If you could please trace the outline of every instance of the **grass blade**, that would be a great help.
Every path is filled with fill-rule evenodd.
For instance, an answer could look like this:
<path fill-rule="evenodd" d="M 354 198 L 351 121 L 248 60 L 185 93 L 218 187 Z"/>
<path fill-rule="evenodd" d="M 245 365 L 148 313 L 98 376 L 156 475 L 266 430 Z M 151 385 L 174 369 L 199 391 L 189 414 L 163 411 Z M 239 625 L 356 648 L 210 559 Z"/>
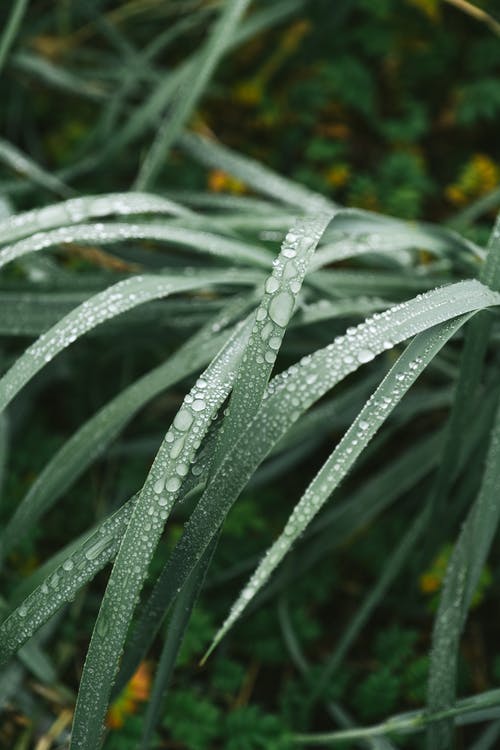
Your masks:
<path fill-rule="evenodd" d="M 64 554 L 61 562 L 9 615 L 0 625 L 0 664 L 4 664 L 20 648 L 65 604 L 73 599 L 78 590 L 95 576 L 116 554 L 121 538 L 130 519 L 134 503 L 129 502 L 100 524 L 100 526 L 73 549 L 70 554 Z"/>
<path fill-rule="evenodd" d="M 25 384 L 61 351 L 97 325 L 141 304 L 176 293 L 204 288 L 213 284 L 246 284 L 251 280 L 245 272 L 222 271 L 174 277 L 147 275 L 131 277 L 92 297 L 70 313 L 29 347 L 0 380 L 0 412 L 4 410 Z"/>
<path fill-rule="evenodd" d="M 218 20 L 204 47 L 196 57 L 196 63 L 181 83 L 171 104 L 170 110 L 162 123 L 155 139 L 141 166 L 136 182 L 136 187 L 141 190 L 153 183 L 167 154 L 194 110 L 219 61 L 229 46 L 237 26 L 249 4 L 250 0 L 226 0 Z"/>
<path fill-rule="evenodd" d="M 331 210 L 334 205 L 319 194 L 309 190 L 292 181 L 282 177 L 254 160 L 240 155 L 216 142 L 192 133 L 185 133 L 179 139 L 179 144 L 192 156 L 206 166 L 223 170 L 240 179 L 246 184 L 257 192 L 269 196 L 274 199 L 288 204 L 298 209 L 312 212 Z"/>
<path fill-rule="evenodd" d="M 114 193 L 102 195 L 73 198 L 60 203 L 18 214 L 9 217 L 0 222 L 0 243 L 12 242 L 28 235 L 66 225 L 73 225 L 88 220 L 113 215 L 127 215 L 157 213 L 178 216 L 189 216 L 190 212 L 172 201 L 152 194 L 136 192 L 137 193 Z"/>
<path fill-rule="evenodd" d="M 294 735 L 293 740 L 296 745 L 317 746 L 327 745 L 331 746 L 342 745 L 349 741 L 355 741 L 369 738 L 396 735 L 404 735 L 422 732 L 430 725 L 445 718 L 453 719 L 458 723 L 471 723 L 484 721 L 484 709 L 495 707 L 500 703 L 500 690 L 493 690 L 485 692 L 478 696 L 474 696 L 460 700 L 452 707 L 447 710 L 430 714 L 426 709 L 397 715 L 389 718 L 380 724 L 369 727 L 350 729 L 321 734 L 301 734 Z"/>
<path fill-rule="evenodd" d="M 488 555 L 500 518 L 500 504 L 498 500 L 498 488 L 500 481 L 500 409 L 498 409 L 493 427 L 483 480 L 479 494 L 468 514 L 457 541 L 448 565 L 434 628 L 431 656 L 428 695 L 429 704 L 445 712 L 455 697 L 459 640 L 477 584 Z M 429 730 L 428 747 L 437 749 L 450 747 L 451 728 L 448 722 L 439 722 Z"/>
<path fill-rule="evenodd" d="M 0 250 L 0 268 L 22 256 L 58 245 L 76 243 L 106 244 L 135 239 L 169 242 L 190 248 L 196 251 L 229 260 L 233 263 L 247 263 L 266 268 L 271 264 L 270 254 L 262 248 L 206 232 L 172 226 L 165 224 L 151 224 L 109 222 L 105 224 L 84 224 L 59 228 L 46 232 L 37 233 L 12 245 L 8 245 Z"/>
<path fill-rule="evenodd" d="M 161 718 L 162 706 L 166 693 L 193 609 L 204 582 L 206 572 L 216 545 L 216 539 L 210 545 L 183 589 L 180 593 L 175 605 L 167 630 L 162 652 L 158 663 L 157 672 L 144 720 L 144 728 L 141 742 L 140 750 L 149 750 L 156 727 Z"/>
<path fill-rule="evenodd" d="M 14 0 L 11 9 L 10 14 L 0 39 L 0 71 L 1 71 L 21 24 L 28 5 L 28 0 Z"/>

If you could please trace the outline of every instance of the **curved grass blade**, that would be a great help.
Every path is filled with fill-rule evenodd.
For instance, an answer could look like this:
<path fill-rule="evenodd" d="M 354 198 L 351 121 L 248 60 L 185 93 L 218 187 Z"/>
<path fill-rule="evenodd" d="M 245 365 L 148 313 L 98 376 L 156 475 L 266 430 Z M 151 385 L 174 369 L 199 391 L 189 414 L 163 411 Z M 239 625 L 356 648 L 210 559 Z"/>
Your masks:
<path fill-rule="evenodd" d="M 67 601 L 71 600 L 77 591 L 115 556 L 139 496 L 135 496 L 89 534 L 61 554 L 62 559 L 55 569 L 51 568 L 49 573 L 11 614 L 0 627 L 0 664 L 7 660 L 21 646 Z M 243 349 L 246 329 L 243 328 L 231 338 L 208 368 L 208 374 L 223 372 L 228 381 L 216 383 L 219 387 L 217 398 L 222 402 L 227 394 L 235 374 L 236 362 Z M 181 467 L 182 473 L 175 472 L 171 480 L 176 486 L 180 482 L 186 465 L 182 459 L 183 430 L 177 428 L 185 425 L 189 414 L 199 414 L 197 402 L 188 396 L 188 402 L 178 414 L 159 455 L 161 460 L 172 454 L 180 460 L 175 463 L 175 468 Z M 154 498 L 159 504 L 159 511 L 162 520 L 167 511 L 162 497 L 154 491 Z M 198 382 L 203 393 L 209 384 L 201 377 Z M 176 431 L 181 435 L 176 440 L 170 440 Z M 199 432 L 200 426 L 195 424 L 195 433 Z M 156 478 L 153 490 L 158 481 L 164 480 Z M 153 467 L 154 472 L 162 469 Z"/>
<path fill-rule="evenodd" d="M 249 307 L 250 300 L 237 298 L 228 305 L 164 363 L 137 380 L 110 401 L 80 428 L 63 446 L 49 462 L 37 478 L 0 534 L 0 559 L 55 502 L 104 450 L 125 425 L 147 402 L 172 385 L 207 364 L 227 339 L 231 332 L 219 332 L 223 327 L 228 325 L 235 316 Z"/>
<path fill-rule="evenodd" d="M 38 82 L 69 93 L 74 96 L 75 94 L 96 101 L 101 101 L 107 98 L 108 93 L 102 83 L 94 80 L 85 80 L 61 65 L 57 65 L 46 57 L 32 52 L 28 52 L 25 48 L 14 53 L 11 58 L 12 67 L 33 78 Z"/>
<path fill-rule="evenodd" d="M 421 732 L 434 723 L 446 718 L 454 719 L 456 723 L 466 723 L 483 722 L 485 718 L 485 709 L 496 707 L 500 704 L 500 690 L 496 689 L 481 694 L 460 700 L 452 708 L 431 714 L 425 709 L 392 716 L 381 723 L 373 726 L 343 730 L 320 734 L 296 734 L 291 738 L 295 744 L 310 747 L 326 745 L 330 746 L 343 745 L 349 741 L 357 741 L 370 738 L 398 735 L 405 735 Z"/>
<path fill-rule="evenodd" d="M 287 326 L 290 320 L 310 262 L 319 240 L 333 217 L 333 211 L 298 220 L 286 235 L 279 255 L 273 264 L 273 271 L 266 281 L 264 293 L 256 313 L 254 323 L 247 347 L 244 353 L 232 393 L 229 407 L 213 457 L 212 470 L 217 471 L 221 459 L 259 409 Z"/>
<path fill-rule="evenodd" d="M 481 488 L 477 499 L 471 508 L 464 523 L 448 565 L 433 632 L 428 693 L 428 704 L 433 707 L 433 713 L 438 710 L 445 712 L 454 701 L 455 697 L 459 640 L 467 615 L 500 520 L 500 504 L 498 500 L 498 488 L 500 484 L 500 407 L 496 414 Z M 450 747 L 451 729 L 449 722 L 438 722 L 428 732 L 428 747 L 436 750 Z"/>
<path fill-rule="evenodd" d="M 5 470 L 7 462 L 9 445 L 8 428 L 7 416 L 4 414 L 0 416 L 0 504 L 2 500 L 4 479 L 5 475 Z"/>
<path fill-rule="evenodd" d="M 446 508 L 446 502 L 454 475 L 453 469 L 457 454 L 461 452 L 468 425 L 475 414 L 484 364 L 493 324 L 492 316 L 480 315 L 467 325 L 459 375 L 456 387 L 454 400 L 447 426 L 447 436 L 438 472 L 431 493 L 431 501 L 434 507 L 433 516 L 433 524 L 436 528 L 444 519 Z M 485 263 L 480 272 L 480 281 L 496 291 L 500 291 L 500 216 L 490 237 Z"/>
<path fill-rule="evenodd" d="M 0 160 L 17 173 L 26 177 L 34 183 L 42 187 L 63 197 L 68 197 L 75 192 L 65 185 L 61 180 L 45 170 L 24 153 L 10 143 L 0 138 Z"/>
<path fill-rule="evenodd" d="M 136 214 L 148 214 L 152 213 L 167 214 L 174 216 L 190 216 L 191 212 L 172 201 L 153 194 L 137 192 L 115 193 L 73 198 L 63 202 L 13 215 L 0 222 L 0 243 L 12 242 L 28 235 L 66 225 L 73 225 L 88 220 L 113 215 L 129 216 Z"/>
<path fill-rule="evenodd" d="M 239 361 L 251 329 L 252 319 L 248 319 L 237 331 L 199 379 L 184 401 L 165 437 L 136 503 L 118 552 L 92 635 L 79 690 L 72 732 L 72 748 L 95 750 L 100 746 L 105 715 L 112 686 L 128 629 L 151 559 L 171 510 L 179 494 L 183 481 L 213 418 L 229 393 L 235 378 Z"/>
<path fill-rule="evenodd" d="M 453 481 L 456 458 L 462 451 L 469 424 L 474 418 L 480 396 L 480 385 L 493 323 L 490 317 L 481 316 L 481 319 L 471 321 L 468 327 L 453 405 L 447 426 L 447 436 L 438 473 L 431 492 L 431 502 L 433 506 L 433 528 L 443 522 L 447 508 L 447 500 Z M 466 551 L 462 547 L 466 543 L 459 538 L 455 552 L 457 559 L 452 565 L 450 560 L 448 587 L 443 589 L 442 602 L 436 619 L 429 677 L 428 698 L 429 710 L 434 712 L 452 704 L 455 699 L 455 688 L 458 645 L 465 615 L 454 610 L 454 615 L 448 615 L 451 619 L 448 636 L 444 638 L 442 619 L 447 617 L 446 610 L 454 591 L 455 598 L 467 611 L 470 601 L 465 599 L 455 568 L 458 564 L 467 565 Z M 500 216 L 491 235 L 485 262 L 480 275 L 481 281 L 496 291 L 500 290 Z M 429 731 L 428 744 L 431 749 L 443 747 L 452 742 L 452 723 L 439 723 Z M 493 450 L 493 431 L 490 451 Z M 488 482 L 486 473 L 483 482 Z M 473 523 L 469 516 L 468 523 Z"/>
<path fill-rule="evenodd" d="M 28 5 L 29 0 L 14 0 L 7 22 L 3 30 L 0 40 L 0 71 L 1 71 L 21 24 Z"/>
<path fill-rule="evenodd" d="M 68 489 L 98 456 L 104 452 L 109 444 L 140 409 L 151 399 L 208 363 L 221 346 L 229 334 L 218 334 L 203 342 L 196 336 L 165 362 L 133 383 L 109 402 L 81 427 L 62 447 L 48 463 L 37 477 L 0 534 L 0 560 L 11 550 L 12 546 L 18 543 L 40 519 Z"/>
<path fill-rule="evenodd" d="M 238 178 L 257 192 L 305 211 L 331 210 L 335 204 L 305 187 L 280 176 L 261 164 L 226 147 L 217 142 L 193 133 L 184 133 L 179 140 L 179 145 L 198 161 L 209 167 L 221 169 Z M 376 234 L 387 233 L 390 242 L 390 235 L 396 230 L 402 233 L 413 247 L 424 247 L 430 250 L 466 253 L 475 256 L 482 257 L 483 253 L 479 247 L 455 232 L 446 228 L 423 223 L 414 224 L 356 209 L 340 209 L 330 231 L 343 230 L 360 234 L 371 232 Z"/>
<path fill-rule="evenodd" d="M 131 277 L 120 282 L 87 300 L 75 310 L 70 313 L 29 347 L 0 380 L 0 412 L 4 410 L 9 403 L 29 380 L 61 351 L 94 327 L 122 313 L 146 302 L 180 292 L 191 291 L 215 284 L 254 284 L 255 277 L 244 272 L 222 271 L 173 277 L 148 275 Z"/>
<path fill-rule="evenodd" d="M 225 259 L 237 264 L 247 263 L 265 268 L 270 267 L 272 258 L 269 253 L 260 247 L 205 232 L 164 224 L 150 224 L 109 222 L 102 224 L 82 224 L 59 228 L 45 232 L 40 232 L 0 250 L 0 268 L 22 256 L 62 244 L 83 243 L 108 244 L 134 239 L 151 240 L 162 242 L 170 242 L 177 245 L 188 247 L 193 250 Z"/>
<path fill-rule="evenodd" d="M 229 46 L 234 32 L 249 4 L 250 0 L 227 0 L 215 25 L 213 30 L 203 48 L 196 56 L 196 64 L 192 66 L 180 85 L 170 106 L 169 111 L 161 125 L 154 141 L 141 166 L 136 182 L 136 188 L 143 189 L 151 184 L 157 176 L 165 157 L 195 108 L 217 65 Z"/>
<path fill-rule="evenodd" d="M 0 625 L 0 664 L 3 664 L 31 638 L 63 605 L 72 600 L 79 589 L 94 577 L 115 555 L 132 513 L 134 502 L 129 502 L 100 524 L 98 528 L 83 539 L 67 556 L 64 552 L 64 559 L 9 615 Z"/>
<path fill-rule="evenodd" d="M 180 593 L 175 605 L 167 630 L 165 640 L 159 662 L 150 700 L 149 700 L 144 720 L 144 726 L 142 738 L 139 750 L 149 750 L 155 730 L 161 718 L 162 706 L 165 696 L 194 606 L 204 583 L 206 573 L 216 546 L 216 539 L 210 544 L 187 583 Z"/>
<path fill-rule="evenodd" d="M 351 329 L 328 346 L 307 357 L 272 380 L 259 411 L 227 455 L 209 484 L 185 528 L 184 534 L 159 578 L 150 597 L 142 608 L 127 651 L 124 656 L 120 685 L 134 673 L 136 664 L 146 650 L 169 606 L 209 542 L 218 531 L 233 503 L 258 466 L 276 444 L 307 409 L 343 379 L 386 349 L 451 318 L 491 305 L 499 304 L 500 296 L 477 281 L 467 281 L 429 292 L 403 304 L 397 305 Z"/>
<path fill-rule="evenodd" d="M 466 322 L 464 316 L 422 333 L 411 342 L 365 405 L 340 442 L 306 490 L 290 516 L 280 537 L 270 548 L 236 601 L 227 619 L 216 635 L 206 657 L 212 651 L 241 615 L 244 610 L 266 582 L 290 549 L 349 471 L 360 454 L 377 432 L 404 395 L 431 360 L 448 340 Z"/>
<path fill-rule="evenodd" d="M 247 185 L 258 192 L 269 196 L 274 199 L 288 204 L 303 211 L 329 211 L 336 205 L 326 200 L 323 196 L 281 176 L 254 160 L 239 154 L 216 142 L 199 135 L 191 133 L 184 133 L 179 139 L 179 145 L 198 161 L 207 166 L 223 170 L 240 179 Z"/>

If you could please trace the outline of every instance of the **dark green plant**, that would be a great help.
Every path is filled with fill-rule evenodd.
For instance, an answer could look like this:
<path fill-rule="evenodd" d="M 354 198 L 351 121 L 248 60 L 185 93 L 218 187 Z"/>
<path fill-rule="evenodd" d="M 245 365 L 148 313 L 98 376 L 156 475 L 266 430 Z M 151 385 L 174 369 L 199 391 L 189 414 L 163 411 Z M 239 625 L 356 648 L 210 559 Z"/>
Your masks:
<path fill-rule="evenodd" d="M 499 522 L 498 312 L 500 300 L 500 231 L 497 223 L 486 248 L 444 225 L 408 221 L 361 209 L 343 208 L 326 196 L 218 143 L 191 119 L 222 56 L 292 14 L 300 3 L 251 4 L 245 0 L 183 7 L 169 26 L 138 52 L 112 20 L 134 7 L 95 2 L 76 11 L 93 22 L 104 39 L 95 47 L 95 77 L 78 71 L 80 48 L 68 37 L 74 69 L 48 64 L 38 52 L 13 52 L 26 6 L 15 1 L 0 42 L 0 65 L 8 59 L 14 72 L 4 85 L 32 118 L 33 103 L 12 93 L 18 69 L 82 99 L 82 117 L 92 121 L 80 143 L 78 126 L 57 135 L 76 160 L 53 170 L 37 157 L 37 138 L 27 128 L 25 148 L 6 139 L 0 145 L 2 161 L 25 179 L 4 180 L 0 244 L 3 375 L 0 380 L 0 466 L 9 470 L 8 445 L 19 446 L 47 393 L 54 400 L 54 418 L 74 430 L 31 482 L 22 482 L 24 458 L 6 486 L 24 496 L 5 507 L 0 553 L 6 567 L 21 541 L 44 531 L 46 521 L 59 511 L 65 546 L 7 590 L 0 632 L 0 657 L 5 668 L 0 698 L 11 698 L 25 671 L 56 687 L 52 699 L 71 705 L 74 697 L 57 679 L 67 668 L 71 629 L 61 627 L 60 612 L 95 622 L 79 685 L 70 741 L 71 750 L 96 750 L 102 745 L 108 708 L 152 648 L 158 667 L 149 707 L 130 723 L 130 735 L 145 748 L 167 736 L 189 748 L 226 747 L 232 750 L 321 745 L 363 739 L 376 748 L 379 736 L 390 748 L 392 735 L 427 731 L 429 750 L 450 747 L 456 717 L 482 722 L 485 709 L 499 706 L 499 690 L 485 690 L 457 701 L 458 645 Z M 456 537 L 435 618 L 429 662 L 410 654 L 415 636 L 407 627 L 386 629 L 374 642 L 375 667 L 348 696 L 352 672 L 340 666 L 362 630 L 396 585 L 417 587 L 408 570 L 413 557 L 431 557 L 453 533 Z M 379 183 L 390 187 L 383 207 L 414 219 L 434 189 L 418 156 L 399 148 L 370 174 L 361 172 L 351 190 L 370 193 Z M 370 68 L 344 53 L 319 75 L 329 94 L 359 117 L 378 119 L 376 85 Z M 287 661 L 287 669 L 302 679 L 304 709 L 291 727 L 273 710 L 247 704 L 258 670 Z M 261 610 L 240 627 L 228 648 L 254 657 L 254 672 L 242 679 L 229 656 L 207 696 L 189 675 L 197 651 L 208 647 L 205 659 L 251 608 Z M 169 173 L 182 163 L 173 145 L 199 165 L 179 180 L 194 188 L 204 168 L 231 176 L 243 194 L 167 193 Z M 87 472 L 138 415 L 158 431 L 146 430 L 146 451 L 137 439 L 115 444 L 115 460 L 100 466 L 100 492 L 93 495 Z M 228 611 L 234 580 L 250 575 L 209 646 L 213 620 L 197 597 L 220 597 L 216 615 Z M 369 722 L 419 699 L 428 667 L 427 707 L 359 728 L 341 703 Z M 426 131 L 426 112 L 405 101 L 399 103 L 410 141 Z M 350 547 L 383 512 L 390 522 L 359 555 Z M 390 25 L 392 2 L 359 5 L 382 25 Z M 160 49 L 172 42 L 178 58 L 167 74 L 153 62 Z M 291 673 L 280 675 L 289 717 L 298 691 Z M 326 719 L 344 728 L 319 733 L 311 721 L 320 702 Z M 322 108 L 321 91 L 298 86 L 297 100 Z M 357 584 L 358 564 L 373 555 L 368 587 Z M 43 645 L 59 630 L 66 635 L 51 661 Z M 401 123 L 389 117 L 382 137 L 401 137 Z M 221 564 L 217 546 L 226 533 L 234 545 Z M 313 163 L 327 153 L 322 142 L 308 146 Z M 282 483 L 286 502 L 274 509 L 269 501 Z M 109 66 L 110 48 L 119 48 L 125 65 Z M 55 39 L 39 33 L 34 47 L 47 50 Z M 171 18 L 169 4 L 156 7 L 152 17 Z M 178 655 L 180 683 L 167 692 Z M 396 501 L 407 500 L 395 524 L 390 523 Z M 88 400 L 84 407 L 70 393 L 77 384 Z M 246 493 L 239 516 L 229 515 L 241 494 Z M 99 584 L 85 601 L 81 593 L 95 578 Z M 64 28 L 73 13 L 66 8 L 57 20 Z M 338 617 L 342 597 L 351 597 L 345 615 Z M 68 381 L 68 409 L 58 390 Z M 65 200 L 46 205 L 50 191 Z M 39 16 L 32 21 L 39 32 L 46 22 Z M 34 716 L 32 696 L 21 697 Z M 35 339 L 24 351 L 19 338 Z M 185 37 L 194 47 L 183 56 Z M 324 581 L 339 583 L 330 593 Z"/>

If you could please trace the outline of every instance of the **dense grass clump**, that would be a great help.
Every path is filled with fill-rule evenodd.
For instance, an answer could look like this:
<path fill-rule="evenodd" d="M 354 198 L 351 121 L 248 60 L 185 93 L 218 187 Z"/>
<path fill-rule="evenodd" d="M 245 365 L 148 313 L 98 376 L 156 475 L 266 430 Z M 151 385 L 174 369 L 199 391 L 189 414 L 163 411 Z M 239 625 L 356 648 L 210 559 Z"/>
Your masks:
<path fill-rule="evenodd" d="M 500 691 L 495 688 L 495 640 L 488 631 L 492 665 L 478 677 L 459 648 L 471 609 L 480 606 L 497 613 L 495 556 L 491 554 L 500 514 L 500 414 L 498 410 L 498 306 L 500 302 L 500 223 L 491 228 L 495 193 L 450 225 L 410 221 L 348 206 L 221 144 L 195 114 L 223 58 L 260 34 L 270 33 L 301 10 L 300 2 L 156 3 L 61 3 L 53 18 L 61 33 L 45 27 L 43 3 L 16 1 L 9 7 L 0 43 L 0 64 L 14 119 L 27 114 L 24 143 L 1 140 L 0 299 L 0 472 L 4 498 L 0 544 L 4 590 L 0 631 L 2 735 L 7 747 L 27 747 L 45 737 L 72 749 L 169 747 L 242 749 L 335 746 L 450 748 L 457 728 L 473 748 L 493 747 L 500 730 Z M 66 96 L 93 123 L 60 169 L 43 156 L 28 97 L 40 80 L 47 89 L 45 107 Z M 206 168 L 225 182 L 231 193 L 201 190 Z M 191 190 L 167 177 L 190 162 Z M 127 18 L 144 13 L 144 21 L 127 34 Z M 260 671 L 267 688 L 251 698 Z M 470 221 L 486 215 L 480 230 L 466 231 Z M 360 641 L 369 622 L 375 635 Z M 170 67 L 161 65 L 171 46 Z M 487 246 L 478 241 L 490 229 Z"/>

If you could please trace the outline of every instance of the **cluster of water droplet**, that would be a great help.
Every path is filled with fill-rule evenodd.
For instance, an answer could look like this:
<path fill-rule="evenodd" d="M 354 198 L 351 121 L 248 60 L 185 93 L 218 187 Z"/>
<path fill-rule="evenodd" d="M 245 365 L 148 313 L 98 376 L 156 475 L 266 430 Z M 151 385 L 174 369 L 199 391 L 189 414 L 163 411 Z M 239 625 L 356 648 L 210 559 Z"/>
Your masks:
<path fill-rule="evenodd" d="M 13 215 L 0 222 L 0 243 L 10 242 L 17 238 L 63 225 L 78 223 L 87 219 L 102 217 L 114 214 L 119 215 L 148 214 L 153 213 L 177 215 L 181 215 L 185 212 L 182 207 L 167 199 L 155 195 L 144 193 L 116 193 L 94 196 L 87 196 L 72 199 L 45 207 Z"/>
<path fill-rule="evenodd" d="M 245 276 L 232 270 L 201 274 L 199 282 L 196 274 L 173 278 L 157 275 L 138 275 L 124 280 L 83 302 L 78 308 L 67 315 L 34 343 L 26 351 L 0 381 L 0 411 L 4 408 L 30 378 L 57 354 L 87 332 L 107 320 L 148 301 L 166 296 L 171 293 L 184 291 L 211 283 L 245 283 Z"/>
<path fill-rule="evenodd" d="M 84 543 L 81 548 L 70 555 L 52 572 L 0 626 L 0 661 L 3 662 L 21 647 L 62 606 L 73 599 L 78 590 L 95 576 L 115 555 L 133 510 L 134 501 L 129 501 L 115 514 L 103 522 L 100 526 Z"/>
<path fill-rule="evenodd" d="M 255 324 L 249 341 L 248 356 L 254 357 L 257 364 L 273 364 L 281 344 L 284 332 L 293 312 L 296 298 L 300 290 L 310 259 L 325 226 L 331 218 L 331 214 L 326 216 L 312 217 L 301 220 L 287 233 L 279 255 L 273 263 L 273 272 L 266 281 L 264 295 L 256 314 Z"/>
<path fill-rule="evenodd" d="M 391 257 L 396 258 L 406 266 L 412 259 L 411 253 L 406 252 L 407 248 L 411 248 L 415 245 L 408 236 L 408 232 L 399 234 L 391 227 L 391 232 L 372 231 L 363 233 L 342 231 L 332 233 L 330 241 L 322 246 L 317 252 L 312 264 L 312 268 L 316 269 L 328 264 L 337 262 L 369 253 L 391 253 Z"/>
<path fill-rule="evenodd" d="M 270 263 L 269 253 L 257 246 L 206 232 L 172 225 L 167 223 L 130 223 L 108 222 L 107 223 L 79 224 L 61 227 L 44 232 L 40 231 L 11 245 L 6 246 L 0 250 L 0 268 L 15 259 L 27 254 L 58 245 L 77 243 L 107 244 L 134 239 L 154 240 L 164 242 L 171 242 L 203 252 L 228 259 L 237 264 L 249 262 L 267 268 Z"/>
<path fill-rule="evenodd" d="M 159 276 L 136 276 L 125 280 L 83 302 L 78 308 L 70 313 L 29 347 L 0 381 L 0 409 L 4 408 L 25 383 L 45 364 L 49 362 L 55 355 L 78 339 L 82 335 L 101 323 L 149 300 L 167 295 L 175 289 L 172 280 Z"/>

